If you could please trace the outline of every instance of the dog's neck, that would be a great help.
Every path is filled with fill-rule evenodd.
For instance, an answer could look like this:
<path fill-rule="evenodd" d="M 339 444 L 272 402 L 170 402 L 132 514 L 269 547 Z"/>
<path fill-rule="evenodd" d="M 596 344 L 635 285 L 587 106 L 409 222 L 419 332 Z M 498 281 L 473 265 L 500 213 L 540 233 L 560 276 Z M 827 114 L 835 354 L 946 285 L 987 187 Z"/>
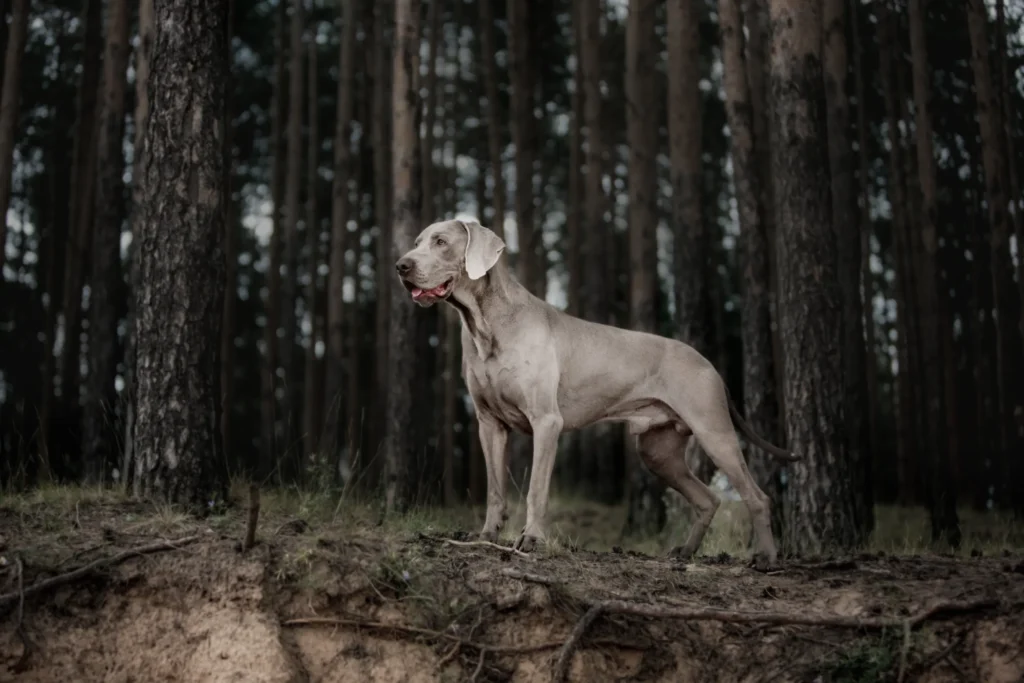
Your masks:
<path fill-rule="evenodd" d="M 468 332 L 480 357 L 487 358 L 494 352 L 496 343 L 492 321 L 503 316 L 515 307 L 515 298 L 522 286 L 516 281 L 509 271 L 503 259 L 499 260 L 483 277 L 477 280 L 462 279 L 447 300 L 458 312 L 465 328 Z"/>

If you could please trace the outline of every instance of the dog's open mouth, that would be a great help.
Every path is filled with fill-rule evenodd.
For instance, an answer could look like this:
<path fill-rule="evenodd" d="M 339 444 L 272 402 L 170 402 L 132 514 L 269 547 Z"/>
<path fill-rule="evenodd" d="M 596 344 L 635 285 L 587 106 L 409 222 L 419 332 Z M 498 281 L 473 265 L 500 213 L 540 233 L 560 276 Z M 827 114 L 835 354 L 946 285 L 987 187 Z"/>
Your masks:
<path fill-rule="evenodd" d="M 403 284 L 411 294 L 413 300 L 418 302 L 445 298 L 451 293 L 453 282 L 452 277 L 436 287 L 428 289 L 421 288 L 407 281 L 403 280 Z"/>

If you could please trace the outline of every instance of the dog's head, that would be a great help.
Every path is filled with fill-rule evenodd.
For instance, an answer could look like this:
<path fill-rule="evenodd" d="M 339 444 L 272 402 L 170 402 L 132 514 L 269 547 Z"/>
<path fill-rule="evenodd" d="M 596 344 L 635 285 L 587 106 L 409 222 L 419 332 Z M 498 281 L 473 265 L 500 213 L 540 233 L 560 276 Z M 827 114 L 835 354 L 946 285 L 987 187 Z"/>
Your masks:
<path fill-rule="evenodd" d="M 399 278 L 417 304 L 428 307 L 451 296 L 467 280 L 474 281 L 480 279 L 496 264 L 506 245 L 498 235 L 475 220 L 450 220 L 433 223 L 427 227 L 417 236 L 412 248 L 395 263 Z"/>

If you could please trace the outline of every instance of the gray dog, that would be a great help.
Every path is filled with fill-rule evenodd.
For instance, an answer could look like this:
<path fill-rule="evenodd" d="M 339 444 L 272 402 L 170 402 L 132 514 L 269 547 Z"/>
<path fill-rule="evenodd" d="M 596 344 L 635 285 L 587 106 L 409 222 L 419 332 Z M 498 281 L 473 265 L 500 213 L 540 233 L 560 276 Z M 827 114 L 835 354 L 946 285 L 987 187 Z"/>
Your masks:
<path fill-rule="evenodd" d="M 457 309 L 462 321 L 463 375 L 475 407 L 487 474 L 487 511 L 480 538 L 495 541 L 507 517 L 507 441 L 510 428 L 533 436 L 533 461 L 527 501 L 527 521 L 514 547 L 528 552 L 544 541 L 550 481 L 560 433 L 604 421 L 624 422 L 639 439 L 640 452 L 647 467 L 686 498 L 698 513 L 685 544 L 672 550 L 677 557 L 688 558 L 698 549 L 720 503 L 717 498 L 688 468 L 683 455 L 691 434 L 740 494 L 751 515 L 754 534 L 754 566 L 765 571 L 777 564 L 777 551 L 770 527 L 770 500 L 752 479 L 742 455 L 734 422 L 753 443 L 779 459 L 796 461 L 798 457 L 769 443 L 756 434 L 733 406 L 722 378 L 709 361 L 686 343 L 658 336 L 589 322 L 563 313 L 532 294 L 514 278 L 500 257 L 506 245 L 495 233 L 474 220 L 450 220 L 431 224 L 418 235 L 411 250 L 396 262 L 397 274 L 415 302 L 424 308 L 443 300 Z"/>

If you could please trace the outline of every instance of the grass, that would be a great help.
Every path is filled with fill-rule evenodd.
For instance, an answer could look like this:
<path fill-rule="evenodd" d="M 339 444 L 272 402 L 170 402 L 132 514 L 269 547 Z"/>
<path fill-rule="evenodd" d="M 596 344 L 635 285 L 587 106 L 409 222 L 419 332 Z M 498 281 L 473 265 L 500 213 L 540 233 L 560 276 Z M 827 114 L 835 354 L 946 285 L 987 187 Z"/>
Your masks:
<path fill-rule="evenodd" d="M 328 490 L 306 490 L 290 487 L 261 490 L 261 517 L 263 525 L 282 524 L 297 518 L 307 523 L 315 534 L 320 527 L 337 531 L 369 529 L 382 538 L 398 539 L 421 533 L 431 535 L 476 531 L 483 524 L 483 507 L 414 507 L 401 516 L 382 517 L 379 503 L 340 496 Z M 0 507 L 16 514 L 31 514 L 45 531 L 60 532 L 70 521 L 72 528 L 83 506 L 110 506 L 112 514 L 121 515 L 119 526 L 134 534 L 172 533 L 186 527 L 189 518 L 171 505 L 131 506 L 119 489 L 62 485 L 48 485 L 23 492 L 0 494 Z M 549 504 L 549 552 L 558 553 L 570 548 L 607 552 L 614 547 L 654 554 L 662 553 L 685 538 L 688 524 L 676 501 L 670 501 L 668 525 L 659 535 L 647 537 L 622 537 L 626 511 L 624 505 L 604 506 L 575 496 L 554 494 Z M 903 555 L 925 554 L 950 551 L 932 546 L 927 512 L 923 509 L 880 505 L 876 507 L 876 527 L 864 551 Z M 963 543 L 954 555 L 967 556 L 976 551 L 988 555 L 1024 551 L 1024 524 L 1015 521 L 1011 514 L 960 509 Z M 710 556 L 721 554 L 747 555 L 750 527 L 747 512 L 740 501 L 723 500 L 699 553 Z M 509 505 L 510 518 L 502 535 L 505 541 L 512 541 L 525 523 L 525 494 L 512 490 Z M 231 500 L 243 507 L 247 504 L 248 481 L 235 480 L 230 487 Z M 212 515 L 209 522 L 213 526 L 237 522 L 238 514 Z"/>

